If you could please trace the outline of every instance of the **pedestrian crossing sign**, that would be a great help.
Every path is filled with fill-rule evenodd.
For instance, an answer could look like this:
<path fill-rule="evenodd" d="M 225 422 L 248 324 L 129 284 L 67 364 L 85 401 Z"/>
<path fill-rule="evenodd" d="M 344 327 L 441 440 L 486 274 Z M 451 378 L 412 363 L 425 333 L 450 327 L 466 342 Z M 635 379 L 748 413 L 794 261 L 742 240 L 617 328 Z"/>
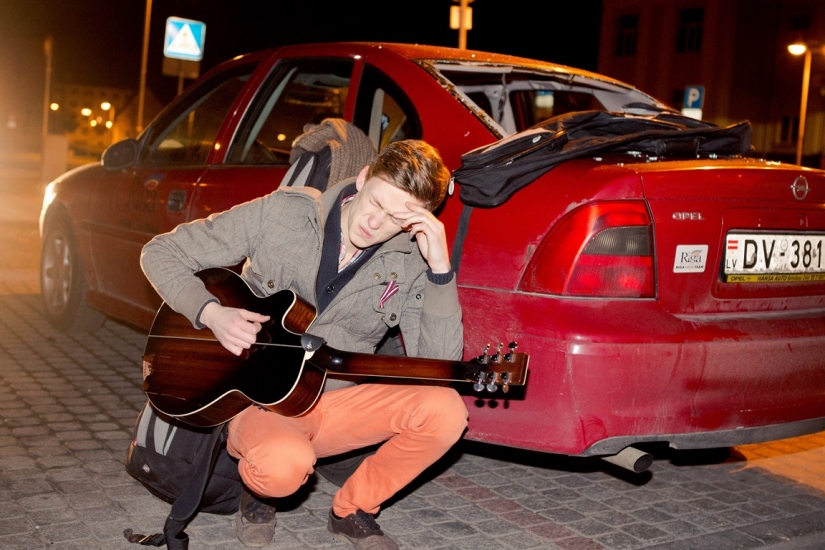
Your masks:
<path fill-rule="evenodd" d="M 164 56 L 175 59 L 194 61 L 202 61 L 203 53 L 206 26 L 203 22 L 175 17 L 168 17 L 166 24 L 164 47 Z"/>

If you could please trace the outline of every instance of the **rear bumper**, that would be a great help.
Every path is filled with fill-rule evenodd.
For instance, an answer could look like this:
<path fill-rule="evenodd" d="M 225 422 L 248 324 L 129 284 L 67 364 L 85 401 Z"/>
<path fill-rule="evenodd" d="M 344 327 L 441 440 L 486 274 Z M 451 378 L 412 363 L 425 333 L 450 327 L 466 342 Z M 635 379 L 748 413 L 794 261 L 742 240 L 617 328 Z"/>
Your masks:
<path fill-rule="evenodd" d="M 634 443 L 667 441 L 676 448 L 714 448 L 778 439 L 825 430 L 825 315 L 821 312 L 711 316 L 678 318 L 662 310 L 656 301 L 628 301 L 564 300 L 552 297 L 462 289 L 468 356 L 483 342 L 515 340 L 530 357 L 527 384 L 522 393 L 511 389 L 506 399 L 466 396 L 470 417 L 468 439 L 546 452 L 582 456 L 613 454 Z"/>

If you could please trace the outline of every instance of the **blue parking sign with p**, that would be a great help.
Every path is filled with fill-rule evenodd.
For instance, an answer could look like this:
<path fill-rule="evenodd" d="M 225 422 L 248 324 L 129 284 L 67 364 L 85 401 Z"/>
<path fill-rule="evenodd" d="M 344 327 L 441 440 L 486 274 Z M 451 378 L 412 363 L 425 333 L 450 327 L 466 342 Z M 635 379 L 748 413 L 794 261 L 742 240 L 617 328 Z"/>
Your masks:
<path fill-rule="evenodd" d="M 683 108 L 688 109 L 702 109 L 704 100 L 705 90 L 704 86 L 686 86 L 685 89 L 683 103 Z"/>
<path fill-rule="evenodd" d="M 164 56 L 171 58 L 192 61 L 201 61 L 203 57 L 203 51 L 205 36 L 205 23 L 198 21 L 169 16 L 166 23 L 164 46 Z"/>

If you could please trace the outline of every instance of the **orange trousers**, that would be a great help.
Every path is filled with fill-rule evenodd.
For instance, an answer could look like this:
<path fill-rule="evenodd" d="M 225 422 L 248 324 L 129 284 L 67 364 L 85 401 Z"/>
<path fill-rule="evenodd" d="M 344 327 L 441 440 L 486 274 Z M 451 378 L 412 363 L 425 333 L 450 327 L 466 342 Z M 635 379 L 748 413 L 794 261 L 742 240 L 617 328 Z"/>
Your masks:
<path fill-rule="evenodd" d="M 380 505 L 409 483 L 446 453 L 462 435 L 467 425 L 467 409 L 458 393 L 447 387 L 364 384 L 323 393 L 310 412 L 298 417 L 287 417 L 251 406 L 229 422 L 227 450 L 239 461 L 240 476 L 251 491 L 265 497 L 285 497 L 297 491 L 314 471 L 316 459 L 343 453 L 386 441 L 374 454 L 365 459 L 335 495 L 332 508 L 339 517 L 344 517 L 358 509 L 374 514 L 378 512 Z"/>

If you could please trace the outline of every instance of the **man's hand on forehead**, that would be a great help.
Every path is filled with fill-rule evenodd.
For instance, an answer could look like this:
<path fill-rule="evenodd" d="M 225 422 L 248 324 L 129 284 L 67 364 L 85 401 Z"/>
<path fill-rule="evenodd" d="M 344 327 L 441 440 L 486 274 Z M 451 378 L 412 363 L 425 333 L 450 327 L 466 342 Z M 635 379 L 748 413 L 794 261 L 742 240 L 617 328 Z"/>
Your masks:
<path fill-rule="evenodd" d="M 418 215 L 426 215 L 431 213 L 428 209 L 413 202 L 406 202 L 405 206 L 408 210 L 394 212 L 390 214 L 391 218 L 396 224 L 401 226 L 403 231 L 410 231 L 410 226 L 416 221 L 415 216 Z"/>
<path fill-rule="evenodd" d="M 451 270 L 446 239 L 446 235 L 443 224 L 430 210 L 413 202 L 408 202 L 404 204 L 410 211 L 406 213 L 400 212 L 393 215 L 403 219 L 402 230 L 406 231 L 415 237 L 422 255 L 434 273 L 446 273 Z"/>

